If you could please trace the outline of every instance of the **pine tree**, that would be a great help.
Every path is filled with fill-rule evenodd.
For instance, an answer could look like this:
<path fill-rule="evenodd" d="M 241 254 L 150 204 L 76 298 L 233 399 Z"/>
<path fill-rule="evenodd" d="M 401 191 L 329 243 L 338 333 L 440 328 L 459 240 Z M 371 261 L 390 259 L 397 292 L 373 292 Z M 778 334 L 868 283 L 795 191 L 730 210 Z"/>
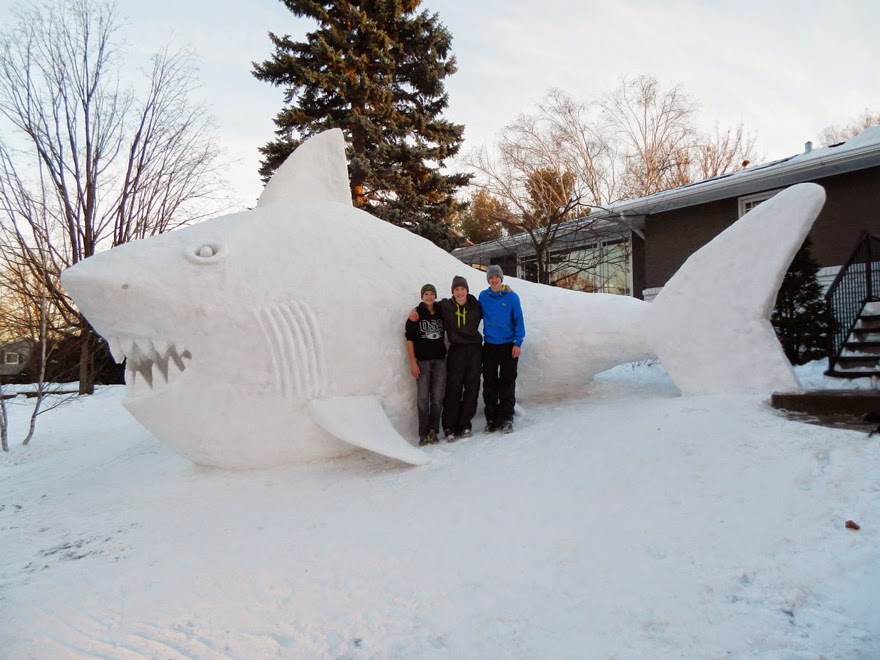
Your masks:
<path fill-rule="evenodd" d="M 281 0 L 294 15 L 315 20 L 319 27 L 301 42 L 269 33 L 276 50 L 271 58 L 253 66 L 254 77 L 285 89 L 285 105 L 275 118 L 277 138 L 260 149 L 263 159 L 260 173 L 266 181 L 296 146 L 311 136 L 329 128 L 340 127 L 347 137 L 350 181 L 355 206 L 423 236 L 448 249 L 458 244 L 446 223 L 453 212 L 461 208 L 453 193 L 470 181 L 470 174 L 442 174 L 443 163 L 460 150 L 464 127 L 441 118 L 449 103 L 443 80 L 457 70 L 451 51 L 451 36 L 436 14 L 415 11 L 422 0 Z"/>
<path fill-rule="evenodd" d="M 771 322 L 787 357 L 792 364 L 801 364 L 824 357 L 827 353 L 827 338 L 829 333 L 833 331 L 832 324 L 817 276 L 820 267 L 811 255 L 812 240 L 808 237 L 795 256 L 785 276 L 777 297 L 776 304 L 771 318 Z"/>

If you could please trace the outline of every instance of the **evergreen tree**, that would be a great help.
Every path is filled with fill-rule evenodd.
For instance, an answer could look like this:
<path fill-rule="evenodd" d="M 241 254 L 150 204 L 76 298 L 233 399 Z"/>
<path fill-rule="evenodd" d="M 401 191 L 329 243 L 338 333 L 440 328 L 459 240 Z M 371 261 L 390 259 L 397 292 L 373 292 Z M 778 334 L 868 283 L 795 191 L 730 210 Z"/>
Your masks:
<path fill-rule="evenodd" d="M 301 42 L 269 33 L 275 50 L 271 58 L 254 66 L 254 77 L 285 89 L 285 106 L 275 118 L 277 138 L 261 148 L 263 159 L 260 172 L 266 181 L 296 146 L 311 136 L 329 128 L 340 127 L 347 137 L 350 184 L 355 205 L 381 218 L 415 232 L 450 250 L 457 242 L 445 223 L 462 205 L 453 197 L 456 190 L 469 182 L 470 174 L 442 174 L 441 167 L 460 150 L 464 127 L 441 118 L 449 103 L 443 80 L 457 70 L 451 51 L 451 36 L 436 14 L 416 13 L 420 0 L 281 0 L 294 15 L 315 20 L 319 27 Z"/>
<path fill-rule="evenodd" d="M 827 356 L 827 335 L 833 331 L 832 324 L 817 276 L 819 267 L 811 254 L 812 240 L 808 237 L 795 256 L 785 276 L 777 297 L 776 304 L 771 318 L 771 322 L 787 357 L 792 364 L 801 364 Z"/>

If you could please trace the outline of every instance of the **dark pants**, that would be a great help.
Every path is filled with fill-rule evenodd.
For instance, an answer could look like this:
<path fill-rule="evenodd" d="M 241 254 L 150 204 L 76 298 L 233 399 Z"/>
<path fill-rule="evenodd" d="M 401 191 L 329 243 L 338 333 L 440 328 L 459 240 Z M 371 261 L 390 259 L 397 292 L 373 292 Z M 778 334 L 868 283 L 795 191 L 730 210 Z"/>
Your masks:
<path fill-rule="evenodd" d="M 426 439 L 429 429 L 439 432 L 439 425 L 444 392 L 444 388 L 446 373 L 446 367 L 444 359 L 436 359 L 432 360 L 418 360 L 420 375 L 417 381 L 418 392 L 417 401 L 419 424 L 419 439 Z"/>
<path fill-rule="evenodd" d="M 483 349 L 483 393 L 486 419 L 488 424 L 497 425 L 513 419 L 515 400 L 515 386 L 517 374 L 518 359 L 512 356 L 513 343 L 499 344 L 485 343 Z"/>
<path fill-rule="evenodd" d="M 480 385 L 480 375 L 482 360 L 482 348 L 480 344 L 450 344 L 447 357 L 446 384 L 443 412 L 443 428 L 458 433 L 471 428 L 471 421 L 476 412 Z"/>

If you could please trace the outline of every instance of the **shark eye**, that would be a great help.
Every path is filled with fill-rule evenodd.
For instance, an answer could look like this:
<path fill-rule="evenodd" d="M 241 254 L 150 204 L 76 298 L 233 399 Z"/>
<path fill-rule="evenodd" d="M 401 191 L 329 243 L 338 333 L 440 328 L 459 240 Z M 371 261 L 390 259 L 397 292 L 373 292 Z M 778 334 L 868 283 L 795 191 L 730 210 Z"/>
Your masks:
<path fill-rule="evenodd" d="M 186 250 L 185 255 L 190 262 L 199 265 L 213 265 L 219 263 L 227 256 L 228 250 L 225 245 L 215 242 L 209 242 L 194 244 Z"/>

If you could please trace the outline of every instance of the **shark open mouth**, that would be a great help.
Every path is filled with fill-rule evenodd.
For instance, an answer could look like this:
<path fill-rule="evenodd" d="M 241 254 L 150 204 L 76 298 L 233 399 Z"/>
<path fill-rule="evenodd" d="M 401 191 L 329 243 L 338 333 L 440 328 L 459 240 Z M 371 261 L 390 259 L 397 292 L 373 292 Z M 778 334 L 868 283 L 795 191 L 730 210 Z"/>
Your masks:
<path fill-rule="evenodd" d="M 186 369 L 193 356 L 188 349 L 181 349 L 172 341 L 150 338 L 127 336 L 114 336 L 107 340 L 114 359 L 119 363 L 126 359 L 126 388 L 128 396 L 142 396 L 159 390 L 173 383 Z"/>

